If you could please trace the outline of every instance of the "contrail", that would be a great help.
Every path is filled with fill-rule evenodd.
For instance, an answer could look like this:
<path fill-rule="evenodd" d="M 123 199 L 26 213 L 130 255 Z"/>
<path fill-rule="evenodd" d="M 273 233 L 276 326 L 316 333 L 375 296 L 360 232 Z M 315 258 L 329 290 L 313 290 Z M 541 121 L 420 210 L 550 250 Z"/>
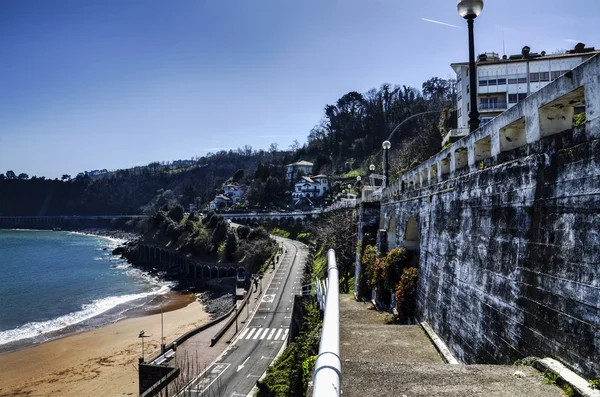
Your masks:
<path fill-rule="evenodd" d="M 458 28 L 462 28 L 462 27 L 455 25 L 442 22 L 425 18 L 420 18 L 423 20 L 427 22 L 436 23 L 434 24 L 439 24 L 451 27 Z"/>

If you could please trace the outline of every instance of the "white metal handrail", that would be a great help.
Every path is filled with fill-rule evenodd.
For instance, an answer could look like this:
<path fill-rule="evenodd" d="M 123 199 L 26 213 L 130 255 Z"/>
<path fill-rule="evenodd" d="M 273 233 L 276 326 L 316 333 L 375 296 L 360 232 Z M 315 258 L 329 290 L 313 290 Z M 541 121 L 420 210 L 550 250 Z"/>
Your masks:
<path fill-rule="evenodd" d="M 321 339 L 319 349 L 319 354 L 316 361 L 313 378 L 313 397 L 339 397 L 341 394 L 341 361 L 339 351 L 339 331 L 340 327 L 339 320 L 339 275 L 336 262 L 334 249 L 330 249 L 327 254 L 328 268 L 328 278 L 325 287 L 321 286 L 319 282 L 317 282 L 318 289 L 325 293 L 320 299 L 324 298 L 324 315 Z"/>

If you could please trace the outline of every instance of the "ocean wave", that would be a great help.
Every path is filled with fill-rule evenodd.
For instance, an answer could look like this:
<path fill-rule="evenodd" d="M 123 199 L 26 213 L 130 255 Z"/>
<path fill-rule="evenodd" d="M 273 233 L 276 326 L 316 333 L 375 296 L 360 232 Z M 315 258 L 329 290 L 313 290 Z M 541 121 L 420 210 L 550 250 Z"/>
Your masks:
<path fill-rule="evenodd" d="M 149 292 L 109 297 L 96 300 L 89 304 L 83 304 L 82 310 L 58 317 L 51 320 L 40 322 L 31 322 L 17 328 L 0 332 L 0 345 L 31 338 L 37 337 L 66 328 L 97 316 L 119 305 L 154 295 L 159 295 L 167 293 L 170 289 L 170 284 L 164 284 L 161 287 Z"/>

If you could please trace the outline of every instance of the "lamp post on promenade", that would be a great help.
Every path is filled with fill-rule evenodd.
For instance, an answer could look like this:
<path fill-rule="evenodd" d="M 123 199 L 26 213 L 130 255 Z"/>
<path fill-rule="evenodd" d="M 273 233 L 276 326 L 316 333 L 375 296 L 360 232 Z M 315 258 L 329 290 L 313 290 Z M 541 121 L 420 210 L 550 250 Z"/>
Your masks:
<path fill-rule="evenodd" d="M 469 61 L 470 93 L 470 103 L 469 124 L 470 132 L 472 132 L 479 128 L 480 122 L 477 101 L 477 74 L 475 61 L 474 44 L 474 34 L 473 30 L 474 20 L 481 12 L 484 6 L 483 0 L 458 0 L 457 5 L 457 11 L 459 15 L 467 20 L 468 27 L 469 47 Z"/>
<path fill-rule="evenodd" d="M 389 170 L 388 171 L 389 165 L 388 156 L 389 156 L 388 152 L 391 147 L 391 144 L 389 140 L 385 140 L 382 145 L 383 151 L 383 179 L 382 186 L 387 188 L 388 184 Z"/>

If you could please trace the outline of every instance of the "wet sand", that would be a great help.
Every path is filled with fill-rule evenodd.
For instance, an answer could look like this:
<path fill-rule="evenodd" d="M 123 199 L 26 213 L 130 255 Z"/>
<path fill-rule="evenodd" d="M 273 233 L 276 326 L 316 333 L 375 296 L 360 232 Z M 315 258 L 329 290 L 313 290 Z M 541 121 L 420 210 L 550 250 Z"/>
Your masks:
<path fill-rule="evenodd" d="M 86 396 L 138 396 L 138 376 L 137 369 L 138 359 L 141 355 L 141 342 L 137 335 L 142 330 L 151 337 L 145 339 L 144 346 L 146 358 L 155 354 L 160 348 L 161 323 L 159 314 L 152 314 L 141 317 L 130 318 L 93 330 L 55 340 L 21 350 L 0 355 L 0 397 L 17 396 L 35 397 L 40 396 L 63 396 L 67 397 Z M 168 303 L 164 307 L 164 333 L 167 344 L 189 330 L 209 321 L 209 316 L 193 295 L 172 293 Z"/>

